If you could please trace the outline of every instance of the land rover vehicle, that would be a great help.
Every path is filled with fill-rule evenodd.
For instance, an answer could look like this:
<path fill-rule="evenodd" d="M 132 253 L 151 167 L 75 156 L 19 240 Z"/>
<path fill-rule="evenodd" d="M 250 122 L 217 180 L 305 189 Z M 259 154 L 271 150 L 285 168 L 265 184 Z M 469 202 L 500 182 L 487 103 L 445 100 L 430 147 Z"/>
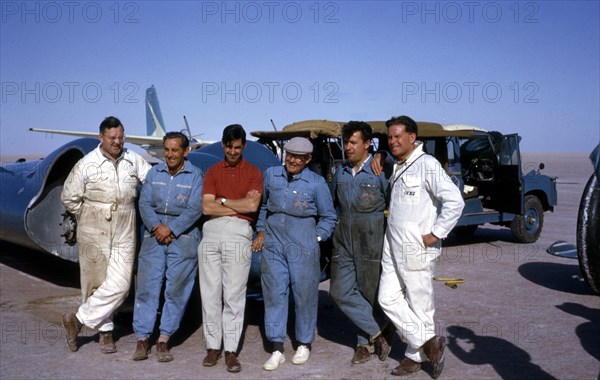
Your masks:
<path fill-rule="evenodd" d="M 465 203 L 465 207 L 454 231 L 457 235 L 466 235 L 474 233 L 479 225 L 487 223 L 510 227 L 516 241 L 522 243 L 534 243 L 542 231 L 545 211 L 552 211 L 557 202 L 556 179 L 539 173 L 544 168 L 543 164 L 524 173 L 519 147 L 520 138 L 518 134 L 502 134 L 498 132 L 489 132 L 480 128 L 466 125 L 443 125 L 429 122 L 418 122 L 418 140 L 422 141 L 426 152 L 436 157 L 451 178 L 461 190 Z M 280 131 L 259 131 L 250 133 L 277 154 L 282 142 L 296 136 L 308 137 L 314 144 L 313 158 L 310 167 L 330 182 L 338 164 L 344 161 L 343 145 L 341 139 L 342 122 L 322 120 L 308 120 L 287 125 Z M 387 129 L 383 121 L 368 121 L 373 128 L 375 150 L 387 151 Z"/>

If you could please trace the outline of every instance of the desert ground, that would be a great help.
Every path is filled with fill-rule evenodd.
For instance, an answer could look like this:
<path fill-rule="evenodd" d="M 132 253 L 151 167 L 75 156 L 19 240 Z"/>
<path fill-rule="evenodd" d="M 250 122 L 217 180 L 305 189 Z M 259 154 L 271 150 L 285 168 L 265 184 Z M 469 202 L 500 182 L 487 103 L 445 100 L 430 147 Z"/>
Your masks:
<path fill-rule="evenodd" d="M 448 337 L 445 369 L 439 379 L 597 379 L 600 371 L 600 296 L 593 294 L 581 277 L 577 260 L 556 257 L 545 253 L 548 246 L 558 240 L 575 243 L 577 214 L 581 193 L 593 169 L 586 153 L 524 153 L 524 170 L 536 169 L 540 161 L 545 163 L 544 174 L 558 177 L 558 207 L 544 215 L 544 228 L 539 240 L 533 244 L 516 244 L 509 229 L 487 225 L 481 226 L 472 238 L 462 239 L 452 236 L 445 240 L 443 252 L 436 269 L 436 276 L 461 278 L 466 281 L 454 290 L 436 281 L 436 331 Z M 6 243 L 0 243 L 0 378 L 5 379 L 186 379 L 199 378 L 216 379 L 293 379 L 316 378 L 335 379 L 396 378 L 389 373 L 403 357 L 405 345 L 396 335 L 390 357 L 383 363 L 374 356 L 368 363 L 351 365 L 355 341 L 355 328 L 335 305 L 328 294 L 329 281 L 320 284 L 318 330 L 309 362 L 301 366 L 291 365 L 292 341 L 287 341 L 285 347 L 288 362 L 273 372 L 264 371 L 261 364 L 270 357 L 265 345 L 262 301 L 249 299 L 246 311 L 246 329 L 240 347 L 241 374 L 226 373 L 223 359 L 215 367 L 207 368 L 201 365 L 205 352 L 198 290 L 193 293 L 181 329 L 172 339 L 174 362 L 158 363 L 153 352 L 148 360 L 137 362 L 131 360 L 136 341 L 131 326 L 131 301 L 115 316 L 118 353 L 107 355 L 100 353 L 95 332 L 85 329 L 79 339 L 80 349 L 74 353 L 68 350 L 60 321 L 62 313 L 75 310 L 80 299 L 78 265 Z M 431 368 L 426 365 L 424 370 L 409 377 L 413 379 L 430 379 Z"/>

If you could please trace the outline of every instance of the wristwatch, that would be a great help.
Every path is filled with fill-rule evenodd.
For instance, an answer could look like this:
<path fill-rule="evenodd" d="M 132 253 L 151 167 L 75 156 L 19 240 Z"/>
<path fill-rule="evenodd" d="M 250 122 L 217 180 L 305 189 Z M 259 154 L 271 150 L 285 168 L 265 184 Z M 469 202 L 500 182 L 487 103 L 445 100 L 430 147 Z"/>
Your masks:
<path fill-rule="evenodd" d="M 226 205 L 224 204 L 228 201 L 227 200 L 226 198 L 222 198 L 220 202 L 221 205 Z"/>

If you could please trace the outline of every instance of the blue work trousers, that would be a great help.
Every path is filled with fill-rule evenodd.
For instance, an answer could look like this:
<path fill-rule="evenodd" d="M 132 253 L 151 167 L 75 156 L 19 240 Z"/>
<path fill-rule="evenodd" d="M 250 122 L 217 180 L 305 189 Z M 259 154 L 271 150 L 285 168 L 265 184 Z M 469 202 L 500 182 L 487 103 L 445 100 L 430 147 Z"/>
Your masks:
<path fill-rule="evenodd" d="M 133 328 L 138 339 L 149 337 L 153 332 L 160 300 L 160 294 L 164 279 L 166 280 L 163 306 L 160 323 L 160 334 L 170 336 L 176 332 L 178 328 L 194 285 L 198 264 L 197 248 L 199 232 L 192 235 L 182 235 L 167 245 L 160 245 L 155 238 L 146 233 L 139 253 L 134 307 Z"/>
<path fill-rule="evenodd" d="M 320 270 L 320 252 L 319 245 L 314 232 L 314 223 L 313 219 L 300 218 L 296 220 L 297 234 L 301 236 L 304 228 L 309 227 L 308 231 L 312 228 L 312 239 L 307 239 L 300 243 L 291 239 L 286 241 L 266 239 L 261 258 L 261 278 L 265 310 L 265 327 L 267 339 L 271 342 L 284 342 L 286 336 L 290 290 L 293 296 L 295 307 L 295 338 L 299 343 L 310 344 L 314 341 L 318 309 Z"/>
<path fill-rule="evenodd" d="M 338 306 L 359 330 L 357 338 L 357 345 L 368 345 L 370 340 L 379 334 L 386 321 L 385 315 L 377 303 L 377 293 L 381 270 L 381 260 L 383 245 L 384 219 L 382 211 L 366 214 L 354 214 L 345 216 L 340 219 L 333 238 L 334 248 L 331 267 L 330 294 Z"/>

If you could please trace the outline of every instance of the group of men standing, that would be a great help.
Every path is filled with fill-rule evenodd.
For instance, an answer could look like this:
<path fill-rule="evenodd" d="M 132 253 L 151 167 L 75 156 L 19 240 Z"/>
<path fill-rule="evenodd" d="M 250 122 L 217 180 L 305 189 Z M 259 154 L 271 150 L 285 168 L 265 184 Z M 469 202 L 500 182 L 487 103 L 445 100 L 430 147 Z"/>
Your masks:
<path fill-rule="evenodd" d="M 77 163 L 65 182 L 61 199 L 68 211 L 76 215 L 83 302 L 76 312 L 62 315 L 70 350 L 77 351 L 77 336 L 83 326 L 100 331 L 100 346 L 103 353 L 117 352 L 112 336 L 111 315 L 125 299 L 130 286 L 136 249 L 135 203 L 140 185 L 139 210 L 145 229 L 138 260 L 133 326 L 138 341 L 132 360 L 147 359 L 162 296 L 164 300 L 155 350 L 158 361 L 172 361 L 168 339 L 177 331 L 194 284 L 195 272 L 199 272 L 203 325 L 207 353 L 202 365 L 215 366 L 223 352 L 228 372 L 241 371 L 237 353 L 243 327 L 247 281 L 253 252 L 261 252 L 261 279 L 265 310 L 265 333 L 273 352 L 262 368 L 273 371 L 286 361 L 284 351 L 290 296 L 295 304 L 295 340 L 297 349 L 291 362 L 298 365 L 307 363 L 315 334 L 320 274 L 320 242 L 333 237 L 330 292 L 337 305 L 357 327 L 357 344 L 352 364 L 368 362 L 375 351 L 381 361 L 387 359 L 395 330 L 407 344 L 406 357 L 391 373 L 400 376 L 419 371 L 424 360 L 431 361 L 435 379 L 443 369 L 445 338 L 435 334 L 432 279 L 435 260 L 440 255 L 441 241 L 457 222 L 464 204 L 460 192 L 435 158 L 424 154 L 415 122 L 406 116 L 388 119 L 388 145 L 396 161 L 393 170 L 371 155 L 372 129 L 365 122 L 348 122 L 342 133 L 347 162 L 338 167 L 331 185 L 308 168 L 314 148 L 308 139 L 296 137 L 286 143 L 284 165 L 268 168 L 264 174 L 242 157 L 247 135 L 239 123 L 225 127 L 221 141 L 225 158 L 204 172 L 187 161 L 189 138 L 178 132 L 168 132 L 163 139 L 165 161 L 152 167 L 140 156 L 124 148 L 124 128 L 119 120 L 109 116 L 100 125 L 100 145 Z"/>

